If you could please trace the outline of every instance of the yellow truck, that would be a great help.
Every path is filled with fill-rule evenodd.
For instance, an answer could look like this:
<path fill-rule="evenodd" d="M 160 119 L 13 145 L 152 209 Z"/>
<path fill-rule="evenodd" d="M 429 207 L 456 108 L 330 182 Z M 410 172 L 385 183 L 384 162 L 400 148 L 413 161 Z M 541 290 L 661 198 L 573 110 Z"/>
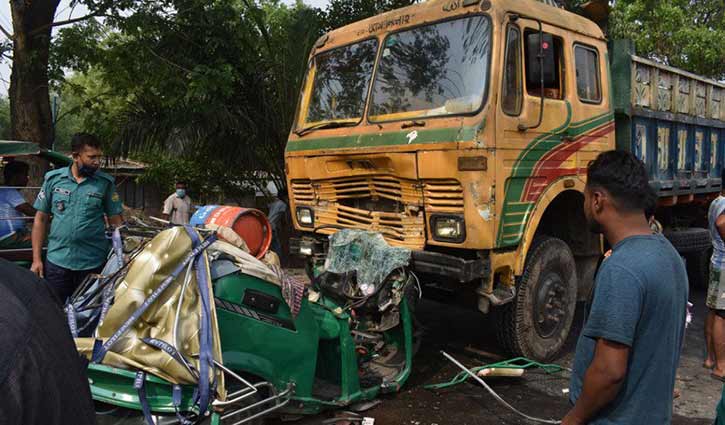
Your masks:
<path fill-rule="evenodd" d="M 721 107 L 725 85 L 638 57 L 628 41 L 608 42 L 597 23 L 546 3 L 532 0 L 430 0 L 345 26 L 321 37 L 313 48 L 284 157 L 294 225 L 304 235 L 291 243 L 294 252 L 307 256 L 311 265 L 322 263 L 328 235 L 344 227 L 379 231 L 391 245 L 413 249 L 412 267 L 424 285 L 424 291 L 472 305 L 495 318 L 501 344 L 512 353 L 544 361 L 556 355 L 568 337 L 577 301 L 588 298 L 603 245 L 602 240 L 588 231 L 582 209 L 587 164 L 601 152 L 617 148 L 630 150 L 646 163 L 658 197 L 657 216 L 669 238 L 688 261 L 692 280 L 701 280 L 707 267 L 709 238 L 703 224 L 707 203 L 720 192 L 725 130 L 725 108 Z"/>

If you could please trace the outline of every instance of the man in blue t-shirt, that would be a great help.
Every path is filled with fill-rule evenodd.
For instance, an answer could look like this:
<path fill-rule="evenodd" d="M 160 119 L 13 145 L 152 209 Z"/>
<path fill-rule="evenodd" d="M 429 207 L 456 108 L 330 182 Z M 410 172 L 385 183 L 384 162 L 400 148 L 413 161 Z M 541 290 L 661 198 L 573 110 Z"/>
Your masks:
<path fill-rule="evenodd" d="M 32 221 L 23 217 L 33 217 L 35 214 L 35 210 L 25 199 L 16 188 L 27 186 L 29 165 L 20 161 L 13 161 L 5 165 L 3 170 L 5 187 L 0 187 L 0 239 L 1 239 L 15 232 L 27 232 L 27 225 Z"/>
<path fill-rule="evenodd" d="M 603 234 L 612 248 L 612 253 L 602 264 L 596 278 L 594 296 L 588 318 L 577 345 L 570 385 L 570 401 L 574 406 L 562 421 L 562 425 L 594 424 L 598 425 L 667 424 L 671 423 L 674 382 L 684 335 L 688 289 L 687 275 L 683 261 L 671 244 L 662 235 L 653 233 L 648 224 L 644 211 L 654 198 L 643 163 L 626 151 L 609 151 L 601 154 L 589 165 L 585 190 L 584 211 L 590 230 Z"/>

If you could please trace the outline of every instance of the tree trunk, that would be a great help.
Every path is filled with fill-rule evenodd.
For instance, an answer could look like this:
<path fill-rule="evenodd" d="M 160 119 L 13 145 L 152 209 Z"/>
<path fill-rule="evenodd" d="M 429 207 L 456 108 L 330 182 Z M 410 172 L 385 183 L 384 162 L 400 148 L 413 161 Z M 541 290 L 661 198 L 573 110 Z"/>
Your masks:
<path fill-rule="evenodd" d="M 13 25 L 13 60 L 9 91 L 11 119 L 11 137 L 15 140 L 37 142 L 41 147 L 50 148 L 53 138 L 53 126 L 49 95 L 48 67 L 52 25 L 59 0 L 10 0 Z M 31 165 L 31 184 L 38 184 L 47 168 L 47 163 L 34 161 Z"/>
<path fill-rule="evenodd" d="M 11 115 L 11 135 L 14 139 L 34 142 L 45 148 L 50 147 L 53 133 L 48 81 L 48 64 L 52 25 L 59 0 L 10 0 L 11 4 L 14 38 L 12 71 L 9 92 Z"/>

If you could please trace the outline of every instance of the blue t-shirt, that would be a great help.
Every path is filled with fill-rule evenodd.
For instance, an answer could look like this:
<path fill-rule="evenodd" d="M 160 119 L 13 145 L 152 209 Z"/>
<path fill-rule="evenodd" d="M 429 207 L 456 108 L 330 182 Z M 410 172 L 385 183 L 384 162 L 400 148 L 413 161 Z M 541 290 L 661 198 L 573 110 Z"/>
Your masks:
<path fill-rule="evenodd" d="M 24 229 L 29 221 L 21 219 L 10 219 L 14 218 L 23 217 L 22 213 L 18 212 L 15 208 L 20 205 L 27 202 L 16 189 L 6 188 L 0 188 L 0 238 L 20 229 Z"/>
<path fill-rule="evenodd" d="M 661 235 L 631 236 L 614 246 L 612 255 L 603 262 L 597 276 L 594 297 L 588 318 L 577 345 L 570 385 L 570 398 L 573 404 L 581 394 L 585 372 L 593 359 L 597 339 L 602 338 L 629 346 L 630 350 L 626 377 L 615 399 L 588 423 L 598 425 L 670 424 L 671 420 L 674 383 L 683 340 L 688 294 L 688 283 L 684 262 L 666 238 Z"/>

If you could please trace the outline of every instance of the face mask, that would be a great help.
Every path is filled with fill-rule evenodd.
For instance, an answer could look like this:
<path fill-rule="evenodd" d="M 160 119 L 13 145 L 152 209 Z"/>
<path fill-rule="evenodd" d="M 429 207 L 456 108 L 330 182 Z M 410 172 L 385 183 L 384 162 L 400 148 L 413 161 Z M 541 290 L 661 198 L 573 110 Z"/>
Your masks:
<path fill-rule="evenodd" d="M 98 169 L 98 167 L 89 166 L 84 164 L 81 164 L 78 169 L 80 175 L 84 176 L 85 177 L 90 177 L 94 175 Z"/>
<path fill-rule="evenodd" d="M 185 197 L 186 191 L 185 189 L 176 189 L 176 193 L 177 197 L 181 198 Z"/>

